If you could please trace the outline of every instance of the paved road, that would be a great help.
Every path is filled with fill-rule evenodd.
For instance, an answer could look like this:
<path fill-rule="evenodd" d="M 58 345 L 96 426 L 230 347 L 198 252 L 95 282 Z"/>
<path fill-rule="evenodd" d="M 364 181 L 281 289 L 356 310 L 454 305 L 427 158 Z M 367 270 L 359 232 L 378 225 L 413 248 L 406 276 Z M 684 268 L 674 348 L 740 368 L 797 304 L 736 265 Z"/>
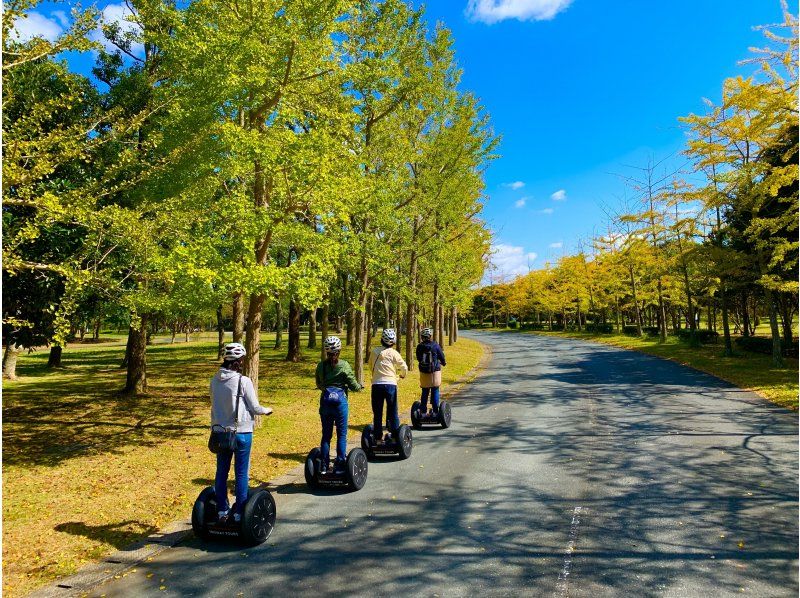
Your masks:
<path fill-rule="evenodd" d="M 798 417 L 717 379 L 656 358 L 581 341 L 524 335 L 482 333 L 474 335 L 494 348 L 488 371 L 455 400 L 452 429 L 415 432 L 413 456 L 407 461 L 372 463 L 366 488 L 354 494 L 309 493 L 303 484 L 278 490 L 278 525 L 268 544 L 246 551 L 224 544 L 202 545 L 194 540 L 166 552 L 122 580 L 98 588 L 97 595 L 118 596 L 355 595 L 502 596 L 798 596 Z"/>

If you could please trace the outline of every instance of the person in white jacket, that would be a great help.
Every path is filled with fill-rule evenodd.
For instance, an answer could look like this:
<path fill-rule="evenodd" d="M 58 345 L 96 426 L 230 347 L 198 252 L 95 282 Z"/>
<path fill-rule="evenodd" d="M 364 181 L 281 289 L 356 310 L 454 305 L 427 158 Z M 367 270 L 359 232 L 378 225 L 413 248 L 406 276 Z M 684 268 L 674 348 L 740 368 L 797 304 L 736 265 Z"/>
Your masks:
<path fill-rule="evenodd" d="M 274 410 L 260 405 L 251 379 L 241 374 L 243 360 L 246 354 L 245 348 L 239 343 L 230 343 L 225 346 L 224 358 L 220 369 L 211 380 L 210 387 L 212 406 L 211 414 L 212 426 L 217 425 L 236 432 L 236 449 L 232 451 L 220 451 L 217 455 L 217 464 L 215 480 L 215 490 L 218 508 L 218 519 L 223 520 L 230 516 L 227 488 L 227 482 L 232 458 L 234 461 L 236 503 L 233 516 L 235 522 L 240 522 L 243 508 L 248 496 L 250 454 L 251 450 L 254 425 L 256 415 L 269 415 Z M 237 411 L 237 395 L 239 399 Z"/>
<path fill-rule="evenodd" d="M 373 349 L 370 354 L 369 363 L 372 373 L 371 401 L 373 413 L 374 437 L 376 441 L 381 440 L 382 432 L 383 407 L 386 402 L 386 426 L 391 434 L 395 438 L 400 425 L 397 402 L 397 377 L 404 378 L 408 372 L 408 367 L 402 357 L 394 348 L 396 337 L 395 329 L 384 329 L 381 338 L 381 346 Z"/>

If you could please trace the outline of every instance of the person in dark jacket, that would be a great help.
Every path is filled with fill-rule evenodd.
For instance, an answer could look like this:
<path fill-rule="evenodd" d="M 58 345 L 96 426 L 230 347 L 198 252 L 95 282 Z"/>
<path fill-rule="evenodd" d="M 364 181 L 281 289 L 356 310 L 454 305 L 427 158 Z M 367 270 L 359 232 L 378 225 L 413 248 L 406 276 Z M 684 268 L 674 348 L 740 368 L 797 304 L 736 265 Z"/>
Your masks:
<path fill-rule="evenodd" d="M 433 332 L 431 328 L 424 328 L 420 333 L 422 340 L 416 348 L 416 357 L 419 365 L 420 375 L 420 385 L 422 390 L 421 403 L 421 410 L 423 414 L 427 412 L 428 399 L 430 395 L 433 415 L 437 415 L 439 406 L 441 379 L 441 368 L 446 365 L 445 355 L 440 345 L 432 340 Z"/>
<path fill-rule="evenodd" d="M 337 437 L 337 454 L 334 465 L 334 473 L 344 473 L 346 465 L 348 412 L 348 402 L 347 389 L 358 391 L 362 388 L 359 384 L 349 363 L 339 359 L 341 348 L 341 340 L 335 336 L 330 336 L 323 340 L 327 358 L 317 365 L 315 376 L 317 388 L 321 391 L 319 412 L 322 426 L 321 453 L 321 471 L 326 474 L 330 459 L 330 445 L 335 424 Z"/>

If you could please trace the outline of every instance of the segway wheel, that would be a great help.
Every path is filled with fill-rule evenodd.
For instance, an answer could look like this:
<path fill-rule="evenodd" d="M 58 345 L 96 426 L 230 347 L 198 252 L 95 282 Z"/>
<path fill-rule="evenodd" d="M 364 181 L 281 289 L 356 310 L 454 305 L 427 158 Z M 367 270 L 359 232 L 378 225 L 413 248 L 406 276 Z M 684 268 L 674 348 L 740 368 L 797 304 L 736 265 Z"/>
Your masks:
<path fill-rule="evenodd" d="M 305 462 L 304 474 L 307 485 L 311 488 L 317 488 L 319 484 L 317 476 L 318 468 L 318 462 L 321 457 L 321 450 L 317 447 L 310 451 Z"/>
<path fill-rule="evenodd" d="M 270 492 L 264 489 L 251 490 L 244 507 L 242 518 L 241 538 L 244 544 L 255 545 L 265 542 L 271 534 L 274 528 L 276 517 L 276 507 L 275 502 Z"/>
<path fill-rule="evenodd" d="M 413 428 L 418 430 L 422 428 L 421 421 L 421 401 L 416 401 L 412 404 L 411 411 L 411 420 Z"/>
<path fill-rule="evenodd" d="M 368 472 L 368 463 L 367 454 L 362 449 L 354 448 L 349 453 L 347 459 L 347 470 L 348 482 L 353 491 L 359 491 L 366 483 Z"/>
<path fill-rule="evenodd" d="M 372 449 L 372 441 L 371 441 L 373 430 L 374 429 L 372 424 L 368 424 L 362 433 L 361 440 L 361 446 L 364 451 L 369 458 L 371 458 L 375 455 Z"/>
<path fill-rule="evenodd" d="M 403 423 L 398 430 L 397 436 L 399 440 L 399 446 L 398 448 L 401 459 L 406 459 L 410 457 L 412 450 L 412 435 L 411 428 Z"/>
<path fill-rule="evenodd" d="M 191 522 L 193 531 L 196 537 L 205 540 L 209 540 L 208 524 L 214 521 L 217 516 L 217 511 L 216 496 L 214 487 L 206 487 L 200 494 L 196 500 L 193 507 Z"/>
<path fill-rule="evenodd" d="M 445 429 L 449 428 L 451 424 L 451 408 L 448 402 L 442 401 L 440 404 L 438 416 L 439 422 L 442 428 Z"/>

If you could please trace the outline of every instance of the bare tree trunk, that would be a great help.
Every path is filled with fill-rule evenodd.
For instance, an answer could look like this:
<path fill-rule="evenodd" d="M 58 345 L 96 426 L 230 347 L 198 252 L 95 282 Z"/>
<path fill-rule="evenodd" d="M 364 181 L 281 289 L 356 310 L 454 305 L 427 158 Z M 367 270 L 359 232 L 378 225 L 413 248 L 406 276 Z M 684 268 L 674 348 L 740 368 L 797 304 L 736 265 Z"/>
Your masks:
<path fill-rule="evenodd" d="M 325 360 L 326 356 L 324 344 L 324 340 L 328 337 L 329 333 L 329 303 L 326 301 L 322 308 L 321 319 L 321 332 L 322 340 L 320 352 L 321 360 Z"/>
<path fill-rule="evenodd" d="M 440 345 L 444 345 L 444 307 L 440 299 L 438 306 L 437 326 L 438 324 L 438 336 Z"/>
<path fill-rule="evenodd" d="M 365 354 L 364 350 L 365 346 L 364 338 L 365 330 L 365 314 L 367 307 L 368 283 L 369 285 L 368 268 L 365 252 L 362 248 L 362 250 L 359 279 L 358 300 L 358 308 L 354 315 L 354 326 L 355 330 L 354 338 L 355 344 L 354 361 L 355 369 L 354 373 L 359 384 L 364 385 L 364 360 Z"/>
<path fill-rule="evenodd" d="M 171 339 L 170 344 L 174 344 L 177 333 L 178 328 L 179 324 L 178 320 L 174 320 L 176 321 L 172 322 L 171 329 Z"/>
<path fill-rule="evenodd" d="M 448 346 L 452 346 L 456 340 L 456 329 L 457 325 L 456 312 L 456 308 L 457 307 L 453 306 L 450 311 L 449 316 L 449 325 Z"/>
<path fill-rule="evenodd" d="M 133 343 L 132 339 L 133 335 L 129 326 L 129 332 L 127 340 L 126 345 L 125 353 L 122 361 L 119 368 L 127 368 L 130 358 L 131 348 Z"/>
<path fill-rule="evenodd" d="M 288 332 L 288 348 L 286 361 L 295 362 L 300 361 L 300 307 L 298 302 L 294 296 L 291 296 L 289 303 Z"/>
<path fill-rule="evenodd" d="M 49 354 L 47 368 L 57 368 L 61 367 L 62 354 L 63 348 L 59 345 L 51 345 Z"/>
<path fill-rule="evenodd" d="M 432 300 L 433 300 L 432 307 L 432 312 L 431 325 L 433 333 L 433 341 L 442 344 L 438 333 L 439 329 L 438 323 L 439 303 L 438 282 L 434 282 Z"/>
<path fill-rule="evenodd" d="M 308 342 L 307 347 L 311 349 L 316 348 L 317 344 L 317 333 L 316 329 L 317 323 L 317 307 L 310 309 L 309 316 L 309 325 Z"/>
<path fill-rule="evenodd" d="M 101 318 L 97 317 L 94 322 L 93 337 L 94 342 L 95 341 L 99 341 L 100 332 L 101 324 Z"/>
<path fill-rule="evenodd" d="M 223 311 L 223 305 L 218 305 L 216 312 L 217 323 L 218 341 L 218 359 L 222 358 L 224 354 L 224 334 Z"/>
<path fill-rule="evenodd" d="M 403 335 L 404 334 L 403 329 L 402 317 L 401 300 L 399 294 L 395 308 L 395 312 L 394 325 L 396 329 L 397 339 L 397 346 L 399 350 L 402 347 Z"/>
<path fill-rule="evenodd" d="M 635 306 L 636 314 L 637 336 L 641 337 L 643 336 L 642 329 L 642 323 L 640 309 L 637 297 L 636 286 L 635 279 L 632 266 L 629 266 L 629 271 L 632 290 L 633 301 Z"/>
<path fill-rule="evenodd" d="M 276 350 L 280 350 L 282 348 L 283 332 L 284 323 L 283 322 L 282 302 L 280 292 L 277 297 L 276 304 L 275 329 L 275 339 L 273 348 Z"/>
<path fill-rule="evenodd" d="M 765 297 L 769 310 L 769 318 L 773 347 L 772 354 L 774 367 L 781 368 L 784 366 L 782 352 L 780 331 L 777 319 L 777 310 L 773 293 L 770 289 L 764 288 Z"/>
<path fill-rule="evenodd" d="M 248 307 L 246 328 L 245 333 L 245 344 L 246 355 L 244 364 L 243 373 L 251 379 L 253 383 L 256 395 L 258 395 L 260 354 L 260 339 L 262 319 L 262 311 L 265 298 L 264 294 L 257 293 L 251 295 Z"/>
<path fill-rule="evenodd" d="M 232 342 L 241 343 L 244 335 L 245 319 L 244 298 L 241 292 L 234 293 L 233 306 L 233 337 Z"/>
<path fill-rule="evenodd" d="M 368 363 L 369 355 L 371 348 L 371 343 L 373 339 L 373 321 L 374 317 L 373 313 L 374 303 L 374 293 L 369 292 L 369 296 L 366 321 L 365 347 L 364 352 L 364 363 Z"/>
<path fill-rule="evenodd" d="M 20 354 L 22 348 L 13 341 L 10 341 L 6 344 L 2 363 L 3 373 L 3 377 L 13 381 L 17 379 L 16 372 L 16 366 L 19 354 Z"/>
<path fill-rule="evenodd" d="M 146 392 L 147 388 L 146 360 L 147 332 L 147 325 L 149 317 L 147 314 L 142 314 L 139 329 L 131 327 L 129 332 L 130 350 L 128 357 L 126 384 L 122 392 L 135 395 Z"/>

